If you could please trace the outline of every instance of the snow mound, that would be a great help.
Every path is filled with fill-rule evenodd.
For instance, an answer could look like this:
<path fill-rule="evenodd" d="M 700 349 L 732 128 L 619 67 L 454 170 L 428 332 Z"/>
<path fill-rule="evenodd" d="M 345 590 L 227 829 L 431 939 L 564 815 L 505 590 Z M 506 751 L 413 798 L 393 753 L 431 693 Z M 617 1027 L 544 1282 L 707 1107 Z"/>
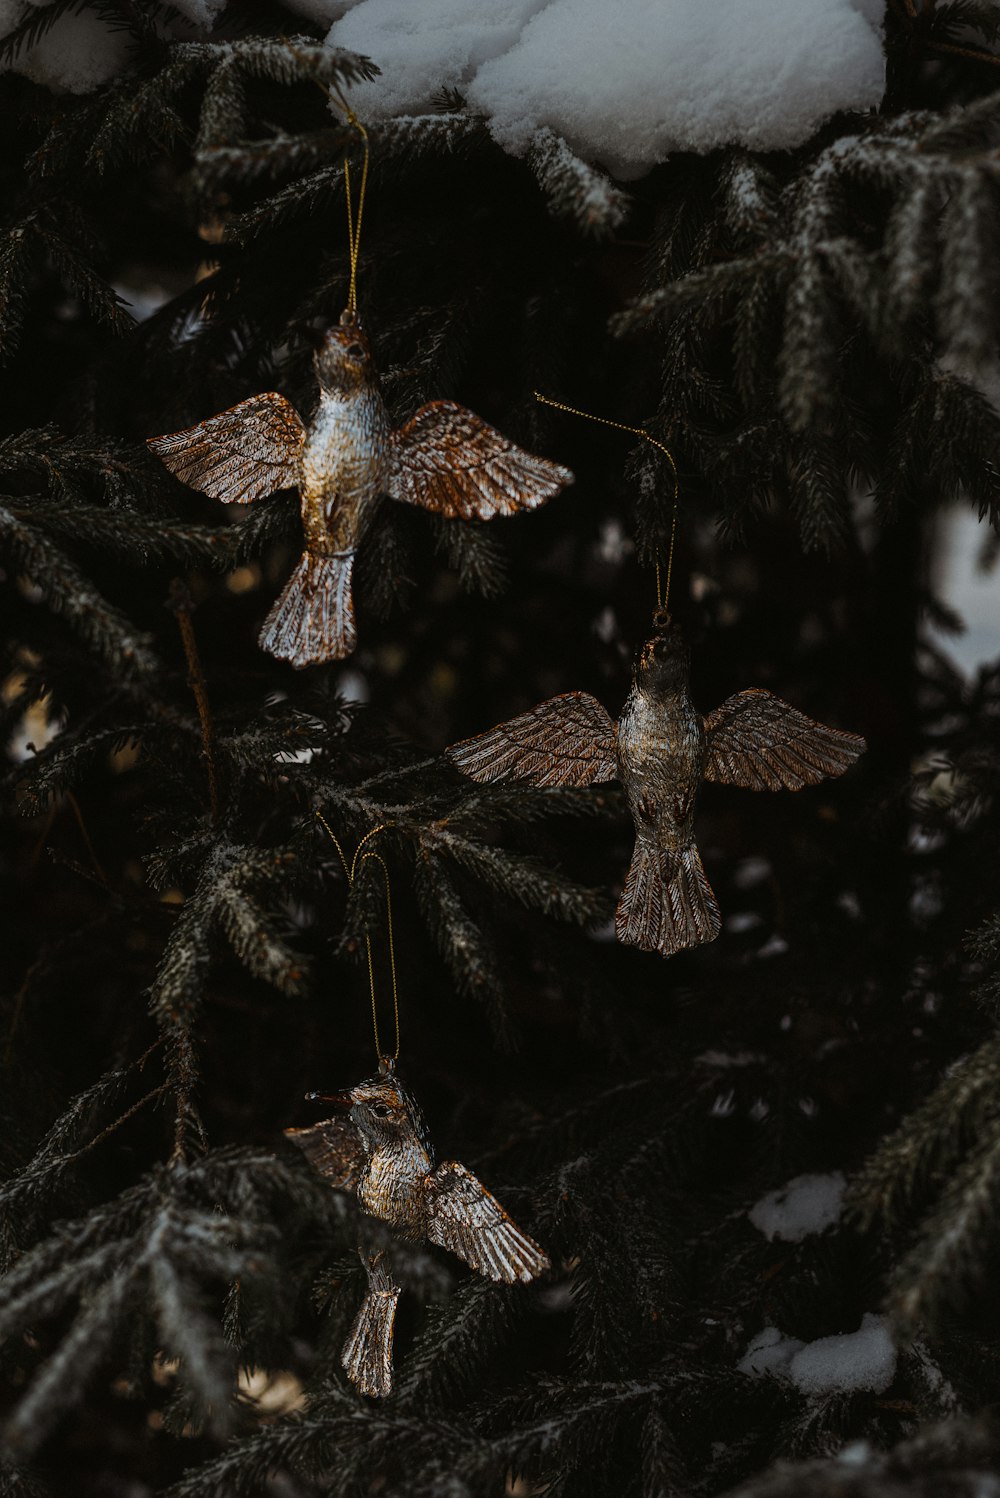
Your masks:
<path fill-rule="evenodd" d="M 770 0 L 763 6 L 744 0 L 484 0 L 284 0 L 290 10 L 329 30 L 326 42 L 371 55 L 383 70 L 382 79 L 356 87 L 352 98 L 360 116 L 374 119 L 425 112 L 441 89 L 458 89 L 473 109 L 485 115 L 495 139 L 508 151 L 521 156 L 547 131 L 554 132 L 585 160 L 599 162 L 621 177 L 637 177 L 675 150 L 707 151 L 731 143 L 764 150 L 794 147 L 834 112 L 877 106 L 884 88 L 884 66 L 879 31 L 884 0 Z M 55 89 L 86 92 L 109 80 L 128 61 L 127 41 L 94 12 L 62 13 L 38 44 L 16 58 L 12 68 Z M 183 21 L 209 35 L 228 0 L 174 0 Z M 0 0 L 0 38 L 35 9 L 45 9 L 53 0 Z"/>
<path fill-rule="evenodd" d="M 63 14 L 33 47 L 20 53 L 12 63 L 0 67 L 0 72 L 9 70 L 23 75 L 35 82 L 59 91 L 87 92 L 110 80 L 124 65 L 129 54 L 125 34 L 112 32 L 104 22 L 93 13 Z M 46 9 L 50 1 L 4 0 L 0 7 L 0 37 L 5 36 L 30 15 L 33 9 Z"/>
<path fill-rule="evenodd" d="M 866 110 L 878 104 L 884 88 L 884 63 L 878 28 L 882 7 L 878 0 L 769 0 L 765 6 L 743 0 L 510 0 L 419 0 L 358 0 L 331 26 L 327 43 L 372 55 L 384 76 L 354 89 L 351 99 L 360 116 L 374 119 L 423 111 L 442 87 L 461 90 L 471 108 L 486 115 L 495 140 L 515 155 L 525 154 L 538 130 L 549 126 L 586 159 L 597 160 L 622 177 L 638 176 L 674 150 L 705 151 L 737 142 L 758 150 L 792 147 L 810 135 L 822 121 L 839 110 Z"/>
<path fill-rule="evenodd" d="M 802 1242 L 807 1236 L 821 1232 L 839 1220 L 846 1181 L 840 1171 L 827 1174 L 806 1174 L 793 1178 L 784 1186 L 766 1195 L 748 1211 L 749 1221 L 770 1241 Z"/>
<path fill-rule="evenodd" d="M 858 1332 L 822 1338 L 808 1344 L 792 1357 L 789 1369 L 790 1379 L 804 1394 L 817 1395 L 863 1391 L 880 1394 L 889 1388 L 895 1375 L 897 1356 L 885 1317 L 865 1313 Z"/>
<path fill-rule="evenodd" d="M 816 1397 L 854 1392 L 885 1393 L 895 1377 L 897 1353 L 884 1317 L 866 1313 L 857 1332 L 820 1338 L 808 1344 L 793 1338 L 785 1338 L 776 1327 L 766 1327 L 752 1340 L 736 1368 L 748 1377 L 770 1376 L 794 1384 L 803 1394 Z"/>
<path fill-rule="evenodd" d="M 737 1364 L 737 1371 L 751 1377 L 762 1377 L 766 1375 L 787 1379 L 789 1367 L 795 1355 L 807 1345 L 801 1339 L 784 1338 L 777 1327 L 766 1327 L 751 1341 L 744 1356 Z"/>

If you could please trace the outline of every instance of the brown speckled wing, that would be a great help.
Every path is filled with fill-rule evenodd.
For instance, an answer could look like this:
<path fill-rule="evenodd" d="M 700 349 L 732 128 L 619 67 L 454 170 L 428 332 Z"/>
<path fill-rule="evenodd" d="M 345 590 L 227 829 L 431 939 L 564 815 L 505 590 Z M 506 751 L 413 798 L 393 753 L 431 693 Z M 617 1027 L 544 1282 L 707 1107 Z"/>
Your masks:
<path fill-rule="evenodd" d="M 222 413 L 183 431 L 149 439 L 147 445 L 179 479 L 193 488 L 229 503 L 246 503 L 297 483 L 299 459 L 305 436 L 303 424 L 292 406 L 280 394 L 269 392 L 251 398 Z"/>
<path fill-rule="evenodd" d="M 488 783 L 508 776 L 541 787 L 583 787 L 617 778 L 618 770 L 615 753 L 615 727 L 605 708 L 591 695 L 577 691 L 550 699 L 480 735 L 449 746 L 445 753 L 458 769 L 475 780 Z"/>
<path fill-rule="evenodd" d="M 345 1191 L 356 1191 L 364 1159 L 363 1149 L 357 1131 L 347 1119 L 333 1118 L 307 1128 L 291 1128 L 284 1130 L 285 1136 L 305 1154 L 310 1163 L 332 1186 Z"/>
<path fill-rule="evenodd" d="M 485 520 L 537 507 L 574 480 L 570 470 L 520 448 L 468 410 L 450 401 L 437 401 L 424 406 L 392 437 L 391 466 L 386 486 L 390 496 L 452 518 Z"/>
<path fill-rule="evenodd" d="M 548 1256 L 515 1225 L 500 1205 L 471 1172 L 457 1161 L 441 1163 L 427 1178 L 428 1198 L 428 1236 L 431 1241 L 453 1252 L 486 1277 L 507 1283 L 531 1281 L 549 1267 Z"/>
<path fill-rule="evenodd" d="M 843 773 L 866 749 L 864 738 L 816 722 L 764 689 L 750 689 L 732 696 L 705 718 L 707 753 L 704 779 L 760 790 L 797 789 Z"/>

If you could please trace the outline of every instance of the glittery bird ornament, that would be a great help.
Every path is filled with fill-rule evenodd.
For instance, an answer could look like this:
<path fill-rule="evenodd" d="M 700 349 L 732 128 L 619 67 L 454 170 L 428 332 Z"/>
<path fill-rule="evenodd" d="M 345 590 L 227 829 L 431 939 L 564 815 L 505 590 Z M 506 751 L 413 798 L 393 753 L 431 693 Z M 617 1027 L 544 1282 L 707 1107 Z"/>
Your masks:
<path fill-rule="evenodd" d="M 863 737 L 819 724 L 764 689 L 741 690 L 704 718 L 695 710 L 689 695 L 690 652 L 681 628 L 663 608 L 654 613 L 654 632 L 640 650 L 633 669 L 633 685 L 616 725 L 596 698 L 578 691 L 553 698 L 481 735 L 453 745 L 445 752 L 462 773 L 484 783 L 507 777 L 543 787 L 581 787 L 618 779 L 623 784 L 636 832 L 635 849 L 615 918 L 618 940 L 665 956 L 715 938 L 720 930 L 720 912 L 694 840 L 694 813 L 697 793 L 702 779 L 760 790 L 797 789 L 843 773 L 866 748 Z"/>
<path fill-rule="evenodd" d="M 420 1108 L 395 1075 L 393 1062 L 384 1058 L 378 1075 L 339 1095 L 310 1094 L 311 1098 L 337 1105 L 339 1115 L 302 1129 L 284 1131 L 333 1187 L 356 1195 L 363 1212 L 386 1223 L 398 1237 L 413 1242 L 428 1240 L 453 1252 L 486 1277 L 507 1283 L 532 1281 L 550 1265 L 547 1256 L 511 1219 L 478 1179 L 458 1161 L 435 1162 L 433 1149 Z M 394 1283 L 386 1248 L 361 1245 L 360 1253 L 368 1274 L 368 1290 L 343 1349 L 341 1361 L 351 1381 L 366 1395 L 386 1396 L 392 1388 L 392 1346 L 396 1308 L 401 1287 Z"/>
<path fill-rule="evenodd" d="M 276 391 L 258 395 L 186 430 L 150 439 L 148 445 L 183 482 L 224 502 L 245 504 L 284 488 L 298 487 L 306 550 L 262 627 L 259 644 L 266 650 L 298 667 L 350 655 L 357 643 L 352 594 L 352 574 L 356 554 L 384 495 L 449 518 L 486 520 L 539 506 L 573 480 L 570 470 L 518 447 L 471 412 L 448 400 L 427 403 L 401 428 L 393 429 L 380 389 L 370 342 L 355 313 L 347 311 L 325 334 L 314 358 L 320 400 L 308 424 Z"/>

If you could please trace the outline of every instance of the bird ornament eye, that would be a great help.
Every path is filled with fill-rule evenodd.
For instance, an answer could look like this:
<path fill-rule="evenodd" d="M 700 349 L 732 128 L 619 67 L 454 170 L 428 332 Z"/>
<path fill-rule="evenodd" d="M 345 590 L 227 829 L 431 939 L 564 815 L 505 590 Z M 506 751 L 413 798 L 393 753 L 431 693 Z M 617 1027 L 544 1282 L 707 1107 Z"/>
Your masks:
<path fill-rule="evenodd" d="M 377 1117 L 383 1119 L 387 1119 L 391 1114 L 392 1110 L 386 1103 L 380 1102 L 370 1104 L 372 1113 Z"/>
<path fill-rule="evenodd" d="M 360 360 L 364 357 L 365 351 L 363 346 L 356 342 L 349 345 L 346 351 L 348 356 L 355 360 Z"/>

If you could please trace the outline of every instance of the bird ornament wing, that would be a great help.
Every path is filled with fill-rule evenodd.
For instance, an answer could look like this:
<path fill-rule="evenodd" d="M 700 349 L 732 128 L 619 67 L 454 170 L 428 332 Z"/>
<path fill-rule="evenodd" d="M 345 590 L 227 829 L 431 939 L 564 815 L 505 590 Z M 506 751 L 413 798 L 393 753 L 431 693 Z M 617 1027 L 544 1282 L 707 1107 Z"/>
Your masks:
<path fill-rule="evenodd" d="M 479 782 L 491 782 L 508 776 L 541 787 L 582 787 L 615 779 L 618 775 L 615 747 L 616 728 L 605 708 L 590 694 L 575 691 L 552 698 L 486 732 L 449 746 L 444 753 L 461 772 Z"/>
<path fill-rule="evenodd" d="M 396 500 L 420 506 L 450 518 L 486 520 L 537 507 L 574 480 L 569 469 L 522 449 L 467 409 L 450 401 L 438 401 L 423 405 L 405 425 L 393 433 L 387 491 Z"/>
<path fill-rule="evenodd" d="M 729 698 L 705 718 L 707 757 L 703 778 L 757 790 L 798 789 L 841 774 L 865 751 L 865 738 L 818 723 L 764 689 L 748 689 Z"/>
<path fill-rule="evenodd" d="M 306 1128 L 289 1128 L 284 1130 L 285 1136 L 303 1152 L 315 1170 L 327 1180 L 331 1186 L 344 1191 L 356 1191 L 365 1158 L 361 1140 L 354 1126 L 346 1118 L 331 1118 Z"/>
<path fill-rule="evenodd" d="M 288 400 L 274 391 L 253 397 L 188 429 L 147 440 L 147 446 L 162 459 L 166 467 L 187 485 L 227 503 L 247 503 L 298 483 L 300 453 L 305 439 L 305 426 Z"/>
<path fill-rule="evenodd" d="M 428 1198 L 428 1238 L 434 1243 L 451 1251 L 486 1277 L 507 1283 L 529 1282 L 549 1267 L 549 1259 L 539 1246 L 517 1227 L 500 1205 L 471 1172 L 457 1161 L 442 1162 L 427 1178 Z"/>

